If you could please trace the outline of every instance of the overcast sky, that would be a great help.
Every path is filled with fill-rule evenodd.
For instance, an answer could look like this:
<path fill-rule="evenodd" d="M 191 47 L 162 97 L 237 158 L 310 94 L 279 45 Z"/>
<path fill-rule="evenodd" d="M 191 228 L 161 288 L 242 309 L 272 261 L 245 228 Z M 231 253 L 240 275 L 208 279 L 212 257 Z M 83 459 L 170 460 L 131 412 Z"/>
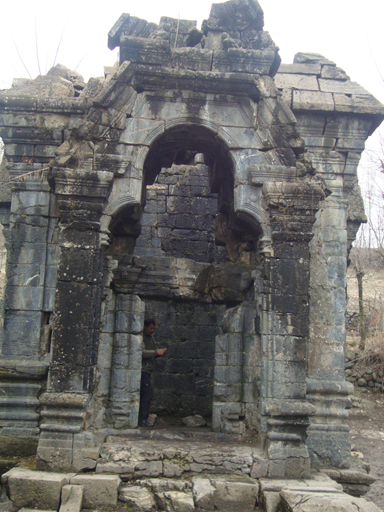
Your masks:
<path fill-rule="evenodd" d="M 1 55 L 0 88 L 10 87 L 13 77 L 28 77 L 27 68 L 33 78 L 39 73 L 37 58 L 38 53 L 42 75 L 52 66 L 58 49 L 56 61 L 80 72 L 87 79 L 91 76 L 103 75 L 103 66 L 113 64 L 118 55 L 107 48 L 107 35 L 117 19 L 124 12 L 158 23 L 162 15 L 196 20 L 199 28 L 203 19 L 208 18 L 211 4 L 210 0 L 134 0 L 115 0 L 97 3 L 86 0 L 67 0 L 63 2 L 40 0 L 19 0 L 14 2 L 4 2 L 1 11 L 0 43 Z M 321 53 L 335 62 L 357 81 L 384 102 L 384 89 L 379 70 L 384 75 L 383 51 L 384 47 L 383 23 L 384 17 L 384 0 L 263 0 L 259 0 L 265 14 L 265 28 L 279 47 L 283 62 L 292 62 L 294 54 L 299 51 L 307 51 Z"/>

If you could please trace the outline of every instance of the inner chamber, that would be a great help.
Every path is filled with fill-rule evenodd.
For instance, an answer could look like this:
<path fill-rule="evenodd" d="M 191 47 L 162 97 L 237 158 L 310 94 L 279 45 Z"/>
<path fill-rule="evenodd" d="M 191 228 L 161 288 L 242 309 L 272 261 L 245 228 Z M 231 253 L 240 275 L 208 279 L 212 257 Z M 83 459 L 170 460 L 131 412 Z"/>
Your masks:
<path fill-rule="evenodd" d="M 143 193 L 142 207 L 128 207 L 115 218 L 111 226 L 112 240 L 109 253 L 125 271 L 133 293 L 137 293 L 145 303 L 146 317 L 156 319 L 156 346 L 168 348 L 166 357 L 158 358 L 156 370 L 152 378 L 155 394 L 150 411 L 161 416 L 184 416 L 196 414 L 209 418 L 212 412 L 215 359 L 215 337 L 223 333 L 222 323 L 227 310 L 243 303 L 255 302 L 255 288 L 252 272 L 258 265 L 260 257 L 258 247 L 259 233 L 233 213 L 233 181 L 231 173 L 216 170 L 217 163 L 211 156 L 185 149 L 173 153 L 171 162 L 167 154 L 167 166 L 146 174 L 146 186 Z M 169 284 L 165 276 L 169 273 Z"/>

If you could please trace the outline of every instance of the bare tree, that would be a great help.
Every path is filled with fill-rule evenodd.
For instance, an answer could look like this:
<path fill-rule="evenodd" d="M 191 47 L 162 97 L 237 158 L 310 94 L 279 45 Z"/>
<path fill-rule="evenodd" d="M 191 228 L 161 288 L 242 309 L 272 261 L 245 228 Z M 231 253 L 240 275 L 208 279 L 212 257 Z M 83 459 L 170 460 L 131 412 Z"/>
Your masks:
<path fill-rule="evenodd" d="M 366 324 L 366 316 L 364 294 L 364 283 L 373 282 L 377 279 L 377 274 L 384 266 L 384 127 L 372 137 L 368 148 L 363 156 L 359 169 L 360 182 L 368 221 L 362 225 L 359 231 L 351 253 L 351 264 L 357 281 L 359 312 L 360 336 L 360 348 L 364 350 L 367 333 Z M 374 306 L 382 312 L 382 297 L 379 297 L 379 306 Z M 382 317 L 381 328 L 384 321 Z"/>

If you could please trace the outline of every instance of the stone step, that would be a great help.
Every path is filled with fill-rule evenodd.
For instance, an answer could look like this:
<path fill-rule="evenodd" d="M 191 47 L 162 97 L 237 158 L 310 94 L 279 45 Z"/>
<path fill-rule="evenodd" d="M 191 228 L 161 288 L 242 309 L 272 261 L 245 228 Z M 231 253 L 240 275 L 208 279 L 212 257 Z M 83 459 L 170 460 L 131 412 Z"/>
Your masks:
<path fill-rule="evenodd" d="M 175 427 L 160 428 L 159 427 L 147 428 L 124 429 L 124 435 L 118 434 L 110 435 L 107 437 L 107 441 L 115 439 L 129 439 L 133 439 L 142 438 L 140 439 L 173 440 L 179 441 L 188 440 L 193 440 L 201 442 L 215 442 L 222 443 L 241 442 L 241 435 L 216 432 L 204 427 L 202 428 Z"/>
<path fill-rule="evenodd" d="M 101 448 L 100 457 L 96 466 L 96 473 L 112 473 L 119 474 L 123 480 L 147 477 L 178 477 L 198 474 L 204 472 L 219 474 L 231 474 L 259 478 L 267 476 L 268 472 L 269 462 L 265 454 L 258 444 L 247 444 L 212 442 L 201 442 L 194 440 L 160 439 L 141 439 L 137 436 L 132 438 L 124 437 L 110 436 Z"/>
<path fill-rule="evenodd" d="M 258 503 L 259 486 L 258 482 L 246 476 L 237 476 L 211 475 L 203 478 L 195 477 L 190 480 L 156 478 L 137 481 L 133 484 L 126 484 L 121 486 L 119 492 L 119 501 L 126 503 L 135 510 L 148 511 L 161 510 L 190 512 L 219 510 L 223 512 L 233 512 L 239 510 L 243 512 L 254 512 L 255 507 Z"/>

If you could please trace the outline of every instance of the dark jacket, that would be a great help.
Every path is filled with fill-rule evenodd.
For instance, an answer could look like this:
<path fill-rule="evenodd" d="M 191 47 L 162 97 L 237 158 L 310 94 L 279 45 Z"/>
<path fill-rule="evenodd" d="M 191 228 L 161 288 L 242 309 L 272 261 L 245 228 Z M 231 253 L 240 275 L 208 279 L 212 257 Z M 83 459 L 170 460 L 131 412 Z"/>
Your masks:
<path fill-rule="evenodd" d="M 156 364 L 155 360 L 157 356 L 157 351 L 155 348 L 155 341 L 153 335 L 149 336 L 144 330 L 143 335 L 143 340 L 142 363 L 142 372 L 152 373 L 155 369 Z"/>

